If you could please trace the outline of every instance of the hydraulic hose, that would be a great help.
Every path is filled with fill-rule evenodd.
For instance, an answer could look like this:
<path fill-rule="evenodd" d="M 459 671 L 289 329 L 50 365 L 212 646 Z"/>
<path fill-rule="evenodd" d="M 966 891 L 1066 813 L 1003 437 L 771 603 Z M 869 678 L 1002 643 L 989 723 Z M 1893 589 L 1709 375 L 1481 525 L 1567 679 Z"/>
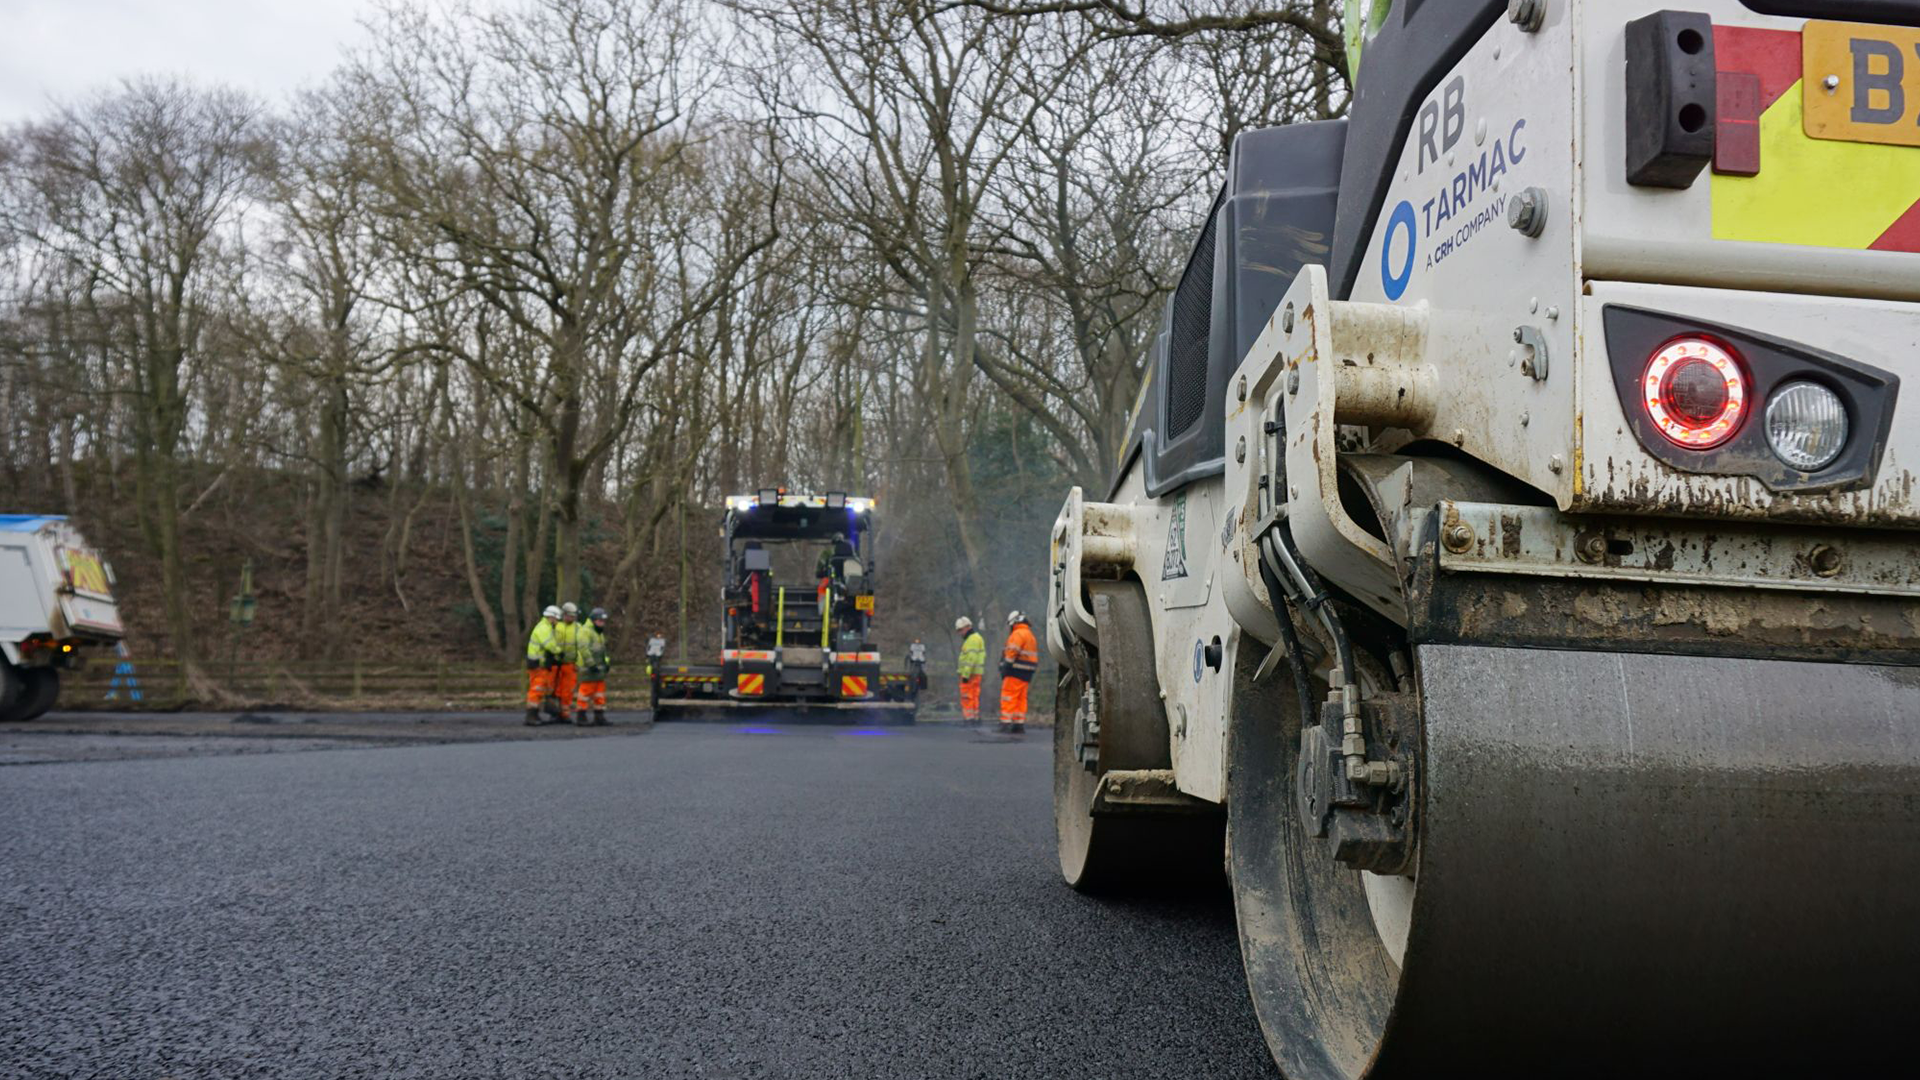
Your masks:
<path fill-rule="evenodd" d="M 1337 691 L 1342 715 L 1340 747 L 1350 781 L 1361 782 L 1369 777 L 1365 734 L 1359 707 L 1359 686 L 1350 643 L 1338 614 L 1329 604 L 1330 598 L 1318 576 L 1295 548 L 1283 523 L 1276 523 L 1263 548 L 1285 565 L 1305 594 L 1302 603 L 1317 616 L 1334 644 L 1338 669 Z M 1383 781 L 1390 773 L 1382 772 L 1380 776 Z"/>
<path fill-rule="evenodd" d="M 1266 558 L 1258 559 L 1259 571 L 1278 624 L 1280 637 L 1279 647 L 1285 650 L 1301 712 L 1302 727 L 1312 727 L 1317 721 L 1308 672 L 1302 656 L 1302 648 L 1288 609 L 1285 589 Z"/>

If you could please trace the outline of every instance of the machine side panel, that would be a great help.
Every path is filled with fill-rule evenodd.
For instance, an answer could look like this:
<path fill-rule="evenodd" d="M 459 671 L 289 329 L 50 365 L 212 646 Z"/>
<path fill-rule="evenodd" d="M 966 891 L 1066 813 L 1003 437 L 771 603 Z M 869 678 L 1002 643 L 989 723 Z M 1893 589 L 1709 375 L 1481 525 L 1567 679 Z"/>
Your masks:
<path fill-rule="evenodd" d="M 1456 400 L 1450 422 L 1428 434 L 1508 472 L 1566 504 L 1573 484 L 1565 459 L 1573 440 L 1578 375 L 1573 352 L 1577 334 L 1576 228 L 1566 194 L 1574 188 L 1573 20 L 1567 4 L 1550 4 L 1544 27 L 1529 34 L 1504 19 L 1492 27 L 1418 107 L 1418 117 L 1395 165 L 1377 226 L 1348 299 L 1425 311 L 1427 359 L 1435 365 L 1438 388 Z M 1544 202 L 1545 226 L 1535 238 L 1508 226 L 1512 202 L 1530 192 Z M 1540 345 L 1543 378 L 1532 374 L 1517 338 L 1523 330 Z M 1370 363 L 1388 358 L 1338 354 L 1334 363 Z"/>

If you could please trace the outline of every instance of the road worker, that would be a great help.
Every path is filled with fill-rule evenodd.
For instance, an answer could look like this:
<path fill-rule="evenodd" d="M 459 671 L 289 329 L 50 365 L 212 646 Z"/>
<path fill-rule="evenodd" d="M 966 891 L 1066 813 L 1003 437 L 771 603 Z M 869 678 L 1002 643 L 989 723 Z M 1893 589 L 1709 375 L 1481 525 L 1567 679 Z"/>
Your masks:
<path fill-rule="evenodd" d="M 1000 713 L 1000 729 L 1003 734 L 1023 735 L 1028 704 L 1029 685 L 1038 668 L 1039 656 L 1036 639 L 1023 612 L 1015 610 L 1008 614 L 1008 636 L 999 670 L 1001 678 Z"/>
<path fill-rule="evenodd" d="M 541 711 L 545 700 L 554 691 L 554 680 L 559 658 L 556 628 L 562 616 L 561 608 L 548 606 L 530 633 L 526 653 L 529 685 L 527 694 L 525 724 L 538 726 L 542 721 Z"/>
<path fill-rule="evenodd" d="M 981 686 L 985 668 L 986 644 L 982 635 L 977 632 L 971 619 L 963 615 L 957 619 L 954 627 L 961 640 L 957 670 L 961 710 L 964 724 L 975 725 L 979 721 Z"/>
<path fill-rule="evenodd" d="M 852 555 L 852 549 L 842 533 L 835 533 L 832 542 L 820 552 L 816 564 L 817 589 L 816 594 L 818 607 L 824 618 L 830 617 L 835 603 L 832 599 L 836 584 L 841 580 L 845 557 Z"/>
<path fill-rule="evenodd" d="M 554 679 L 554 692 L 559 708 L 558 721 L 564 723 L 571 718 L 577 686 L 577 669 L 575 663 L 575 651 L 579 627 L 578 618 L 579 609 L 572 601 L 561 605 L 562 619 L 554 628 L 559 660 Z"/>
<path fill-rule="evenodd" d="M 574 724 L 581 726 L 606 724 L 606 677 L 610 670 L 610 661 L 605 634 L 607 611 L 597 607 L 591 611 L 589 622 L 580 625 L 576 634 L 574 661 L 579 676 Z"/>

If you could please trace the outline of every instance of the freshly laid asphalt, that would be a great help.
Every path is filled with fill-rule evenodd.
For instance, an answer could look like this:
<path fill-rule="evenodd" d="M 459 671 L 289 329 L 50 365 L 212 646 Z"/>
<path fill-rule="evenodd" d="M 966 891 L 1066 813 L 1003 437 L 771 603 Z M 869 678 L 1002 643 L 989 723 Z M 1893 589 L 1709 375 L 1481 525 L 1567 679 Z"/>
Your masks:
<path fill-rule="evenodd" d="M 0 770 L 0 1077 L 1273 1077 L 1247 998 L 1225 897 L 1095 900 L 1059 883 L 1050 827 L 1047 732 L 1018 745 L 981 742 L 957 727 L 857 728 L 737 723 L 659 726 L 626 736 L 34 764 Z"/>

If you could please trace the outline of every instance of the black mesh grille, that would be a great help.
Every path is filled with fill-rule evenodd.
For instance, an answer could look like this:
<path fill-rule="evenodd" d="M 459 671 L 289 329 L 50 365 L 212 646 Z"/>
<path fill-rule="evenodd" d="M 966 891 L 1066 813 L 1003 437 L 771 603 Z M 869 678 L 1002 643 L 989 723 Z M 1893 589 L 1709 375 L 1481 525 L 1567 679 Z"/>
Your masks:
<path fill-rule="evenodd" d="M 1215 231 L 1221 199 L 1217 196 L 1175 295 L 1168 347 L 1167 410 L 1167 439 L 1177 438 L 1190 429 L 1203 413 L 1207 394 L 1207 378 L 1214 275 Z"/>

